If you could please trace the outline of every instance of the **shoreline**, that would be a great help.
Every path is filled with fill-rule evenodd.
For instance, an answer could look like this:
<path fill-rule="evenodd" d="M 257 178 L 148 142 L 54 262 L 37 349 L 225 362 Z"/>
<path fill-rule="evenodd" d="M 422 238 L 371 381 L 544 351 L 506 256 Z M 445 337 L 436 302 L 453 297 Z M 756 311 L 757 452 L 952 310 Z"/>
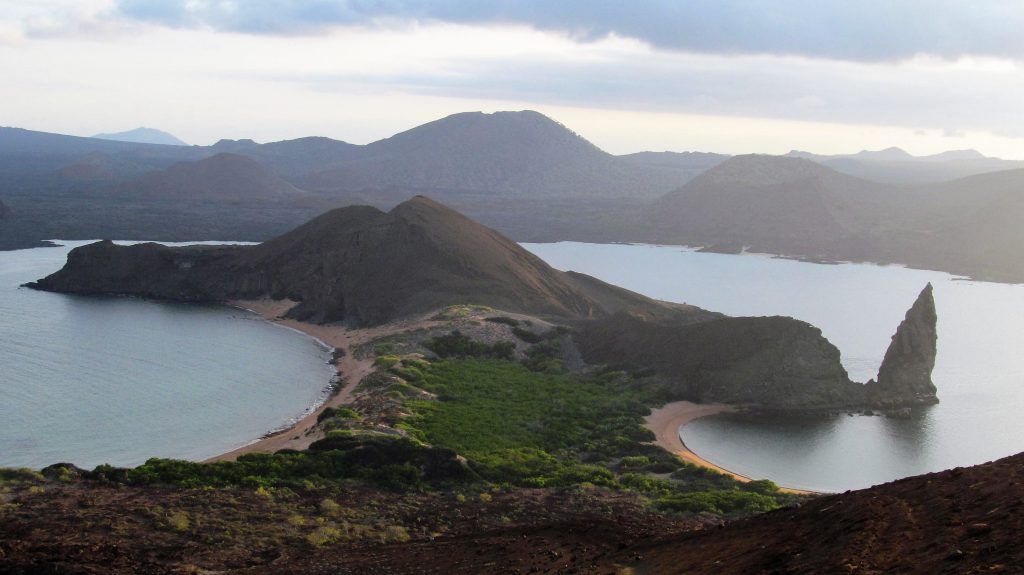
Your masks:
<path fill-rule="evenodd" d="M 300 419 L 277 430 L 271 430 L 255 440 L 226 452 L 207 458 L 203 462 L 231 461 L 244 454 L 257 452 L 272 453 L 281 449 L 305 450 L 313 442 L 322 438 L 322 434 L 314 431 L 319 416 L 328 408 L 334 408 L 350 403 L 355 389 L 362 380 L 374 370 L 374 357 L 357 359 L 351 351 L 354 347 L 397 332 L 424 327 L 431 327 L 439 322 L 430 319 L 431 313 L 381 326 L 362 328 L 351 328 L 339 323 L 322 325 L 303 322 L 282 317 L 298 303 L 288 300 L 256 300 L 230 300 L 222 303 L 229 306 L 256 314 L 271 323 L 306 335 L 324 346 L 334 350 L 334 366 L 337 373 L 334 380 L 338 382 L 335 392 Z"/>
<path fill-rule="evenodd" d="M 304 450 L 321 436 L 313 430 L 321 413 L 328 408 L 338 407 L 351 402 L 353 392 L 363 378 L 373 371 L 374 365 L 372 358 L 356 359 L 351 352 L 353 347 L 394 331 L 396 327 L 386 328 L 352 329 L 339 324 L 317 325 L 284 318 L 284 314 L 298 303 L 288 300 L 230 300 L 223 304 L 258 315 L 270 323 L 304 334 L 323 346 L 334 350 L 334 364 L 338 385 L 335 393 L 298 420 L 277 430 L 273 430 L 246 444 L 206 459 L 204 463 L 235 460 L 240 455 L 259 452 L 271 453 L 281 449 Z M 681 427 L 700 418 L 722 413 L 739 411 L 740 406 L 725 404 L 699 404 L 687 401 L 675 401 L 653 410 L 645 419 L 644 426 L 655 434 L 654 443 L 688 463 L 711 469 L 745 483 L 753 479 L 720 466 L 702 457 L 687 447 L 678 434 Z M 778 486 L 781 491 L 802 495 L 819 494 L 819 492 Z M 410 323 L 424 324 L 430 321 L 419 318 L 396 326 L 406 330 Z"/>
<path fill-rule="evenodd" d="M 712 404 L 699 404 L 687 401 L 675 401 L 653 410 L 645 419 L 644 426 L 655 434 L 654 443 L 688 463 L 711 469 L 745 483 L 754 480 L 750 477 L 734 472 L 705 459 L 687 447 L 679 435 L 680 428 L 700 418 L 718 414 L 739 411 L 740 406 L 716 403 Z M 778 486 L 780 490 L 789 493 L 805 495 L 819 494 L 819 492 Z"/>
<path fill-rule="evenodd" d="M 321 413 L 328 408 L 340 406 L 350 401 L 355 387 L 373 368 L 372 359 L 356 360 L 351 353 L 354 331 L 341 325 L 316 325 L 283 318 L 284 314 L 297 303 L 287 300 L 233 300 L 224 303 L 229 306 L 259 315 L 266 321 L 308 336 L 324 347 L 333 349 L 337 386 L 336 391 L 298 420 L 279 429 L 269 431 L 264 435 L 242 446 L 206 459 L 202 462 L 231 461 L 246 453 L 273 452 L 282 449 L 304 450 L 320 436 L 312 431 Z"/>

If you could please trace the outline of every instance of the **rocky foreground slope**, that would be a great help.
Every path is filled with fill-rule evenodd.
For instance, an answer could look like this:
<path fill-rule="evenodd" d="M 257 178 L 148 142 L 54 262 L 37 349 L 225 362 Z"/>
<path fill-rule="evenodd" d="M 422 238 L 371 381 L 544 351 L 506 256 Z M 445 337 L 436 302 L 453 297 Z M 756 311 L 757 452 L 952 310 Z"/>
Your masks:
<path fill-rule="evenodd" d="M 245 490 L 194 490 L 116 485 L 72 478 L 8 480 L 0 498 L 0 572 L 24 574 L 200 573 L 214 571 L 227 574 L 448 574 L 452 573 L 709 574 L 902 574 L 1019 573 L 1024 562 L 1024 513 L 1024 453 L 987 464 L 909 478 L 864 490 L 817 498 L 796 506 L 729 523 L 672 519 L 646 511 L 627 495 L 593 489 L 586 491 L 521 490 L 498 494 L 485 502 L 415 494 L 399 495 L 354 488 L 339 492 L 311 491 L 276 500 Z M 297 512 L 325 514 L 323 501 L 336 502 L 351 524 L 376 523 L 384 535 L 322 546 L 293 541 Z M 445 533 L 411 537 L 399 529 L 390 534 L 381 524 L 414 524 Z"/>
<path fill-rule="evenodd" d="M 500 234 L 428 198 L 417 196 L 386 213 L 363 205 L 334 210 L 272 240 L 256 246 L 208 246 L 171 248 L 153 243 L 123 247 L 106 241 L 73 249 L 64 268 L 29 287 L 66 293 L 131 295 L 183 301 L 217 301 L 266 298 L 299 302 L 288 313 L 290 318 L 316 323 L 339 322 L 361 326 L 379 324 L 457 304 L 479 304 L 573 324 L 583 356 L 591 364 L 618 364 L 638 370 L 653 369 L 665 377 L 670 395 L 679 399 L 759 404 L 773 407 L 824 408 L 869 405 L 892 407 L 936 402 L 930 375 L 935 354 L 934 307 L 930 289 L 925 289 L 912 313 L 915 319 L 898 336 L 900 353 L 891 353 L 869 398 L 866 386 L 850 381 L 840 362 L 840 352 L 811 325 L 788 317 L 731 318 L 689 306 L 656 301 L 582 274 L 558 271 Z"/>

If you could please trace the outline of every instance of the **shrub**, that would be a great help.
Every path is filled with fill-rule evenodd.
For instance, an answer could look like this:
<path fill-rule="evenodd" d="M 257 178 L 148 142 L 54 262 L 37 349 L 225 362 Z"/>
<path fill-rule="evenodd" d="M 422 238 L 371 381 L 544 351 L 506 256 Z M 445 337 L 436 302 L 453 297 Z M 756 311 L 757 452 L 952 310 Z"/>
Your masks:
<path fill-rule="evenodd" d="M 774 498 L 760 494 L 737 490 L 720 490 L 668 495 L 656 501 L 656 507 L 662 510 L 677 513 L 709 513 L 721 515 L 744 513 L 757 513 L 769 511 L 778 507 L 778 503 Z"/>
<path fill-rule="evenodd" d="M 182 511 L 178 511 L 166 516 L 166 524 L 172 529 L 179 532 L 183 532 L 188 530 L 191 523 L 188 513 Z"/>
<path fill-rule="evenodd" d="M 384 368 L 389 368 L 395 365 L 400 361 L 400 357 L 396 355 L 381 355 L 376 357 L 373 365 Z"/>
<path fill-rule="evenodd" d="M 348 407 L 327 407 L 317 416 L 317 423 L 321 423 L 325 420 L 336 418 L 343 419 L 360 419 L 361 417 L 358 412 Z"/>
<path fill-rule="evenodd" d="M 529 330 L 517 327 L 514 327 L 512 331 L 514 335 L 524 342 L 534 344 L 541 342 L 545 338 L 541 335 L 533 332 Z"/>
<path fill-rule="evenodd" d="M 518 320 L 505 316 L 497 316 L 493 317 L 484 318 L 488 322 L 502 324 L 512 326 L 518 326 L 520 322 Z"/>
<path fill-rule="evenodd" d="M 388 525 L 384 530 L 381 536 L 381 543 L 402 543 L 410 541 L 410 536 L 406 528 L 400 525 Z"/>
<path fill-rule="evenodd" d="M 763 479 L 761 480 L 755 480 L 745 483 L 743 483 L 738 487 L 742 490 L 765 495 L 770 495 L 778 492 L 779 486 L 770 480 Z"/>
<path fill-rule="evenodd" d="M 342 532 L 335 525 L 322 525 L 307 535 L 306 539 L 309 544 L 315 547 L 319 547 L 337 542 L 342 536 Z"/>
<path fill-rule="evenodd" d="M 43 475 L 36 471 L 26 468 L 0 468 L 0 482 L 14 482 L 39 481 L 43 479 Z"/>
<path fill-rule="evenodd" d="M 423 346 L 443 358 L 485 358 L 510 359 L 514 357 L 515 344 L 511 342 L 498 342 L 492 345 L 476 341 L 455 330 L 444 336 L 439 336 L 425 342 Z"/>
<path fill-rule="evenodd" d="M 340 513 L 342 509 L 341 505 L 329 498 L 322 499 L 317 507 L 323 515 L 336 515 Z"/>
<path fill-rule="evenodd" d="M 414 466 L 409 464 L 399 464 L 401 465 L 390 464 L 381 467 L 371 473 L 369 478 L 371 482 L 381 487 L 397 491 L 405 491 L 422 488 L 423 483 L 423 474 L 421 470 Z"/>

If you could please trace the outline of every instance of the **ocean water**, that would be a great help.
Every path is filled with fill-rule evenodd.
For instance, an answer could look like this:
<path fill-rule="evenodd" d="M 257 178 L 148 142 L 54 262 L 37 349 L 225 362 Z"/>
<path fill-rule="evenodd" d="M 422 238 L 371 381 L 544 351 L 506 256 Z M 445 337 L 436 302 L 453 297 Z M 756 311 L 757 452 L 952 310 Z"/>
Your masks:
<path fill-rule="evenodd" d="M 199 460 L 239 447 L 301 416 L 323 397 L 334 371 L 327 363 L 329 352 L 307 336 L 270 324 L 249 313 L 223 306 L 178 304 L 129 298 L 75 296 L 40 292 L 18 286 L 59 270 L 71 248 L 89 242 L 65 242 L 65 247 L 0 252 L 0 466 L 40 467 L 57 462 L 70 462 L 89 469 L 101 462 L 125 466 L 138 464 L 153 456 Z"/>
<path fill-rule="evenodd" d="M 910 419 L 864 416 L 809 417 L 721 415 L 701 419 L 684 427 L 680 435 L 689 448 L 723 467 L 748 476 L 771 479 L 783 485 L 822 491 L 839 491 L 870 486 L 906 476 L 981 463 L 1024 451 L 1024 286 L 970 281 L 939 272 L 866 264 L 820 265 L 753 254 L 733 255 L 702 253 L 676 246 L 616 245 L 565 242 L 524 246 L 558 269 L 578 271 L 661 300 L 689 303 L 733 315 L 787 315 L 815 324 L 841 352 L 843 364 L 854 380 L 863 381 L 875 377 L 891 337 L 905 313 L 926 283 L 933 283 L 938 316 L 938 353 L 933 376 L 941 404 L 916 411 Z"/>

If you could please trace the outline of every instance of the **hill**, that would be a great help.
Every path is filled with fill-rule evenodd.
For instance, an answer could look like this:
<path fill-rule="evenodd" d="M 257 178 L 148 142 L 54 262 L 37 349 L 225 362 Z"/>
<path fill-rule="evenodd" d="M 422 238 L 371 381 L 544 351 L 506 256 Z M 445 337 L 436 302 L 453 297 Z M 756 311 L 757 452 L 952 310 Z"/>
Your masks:
<path fill-rule="evenodd" d="M 644 557 L 642 565 L 652 572 L 670 574 L 681 573 L 899 573 L 922 574 L 945 573 L 1016 572 L 1024 560 L 1023 550 L 1012 542 L 1024 529 L 1020 514 L 1014 512 L 1024 494 L 1024 453 L 987 464 L 908 478 L 865 490 L 819 498 L 797 508 L 784 509 L 734 523 L 717 530 L 695 533 L 643 546 L 637 553 Z"/>
<path fill-rule="evenodd" d="M 953 150 L 926 156 L 914 156 L 899 148 L 890 148 L 879 151 L 862 151 L 855 154 L 831 155 L 822 155 L 793 150 L 786 156 L 805 158 L 847 174 L 874 181 L 895 184 L 913 184 L 936 183 L 997 171 L 1024 168 L 1024 162 L 987 157 L 975 150 Z"/>
<path fill-rule="evenodd" d="M 174 249 L 150 243 L 127 247 L 102 242 L 74 250 L 65 268 L 34 286 L 49 290 L 82 293 L 119 293 L 195 301 L 272 297 L 302 302 L 290 312 L 293 318 L 318 322 L 343 321 L 359 325 L 377 324 L 415 313 L 468 302 L 544 316 L 585 317 L 634 308 L 654 314 L 685 308 L 658 302 L 602 284 L 596 280 L 586 289 L 603 293 L 600 303 L 577 287 L 571 277 L 556 270 L 503 236 L 425 197 L 416 197 L 386 213 L 370 206 L 355 206 L 333 210 L 275 239 L 254 247 L 184 248 Z"/>
<path fill-rule="evenodd" d="M 1024 281 L 1024 256 L 1018 249 L 1024 239 L 1017 223 L 1024 212 L 1024 170 L 1010 170 L 979 175 L 950 182 L 905 186 L 881 184 L 844 174 L 805 158 L 751 155 L 734 157 L 705 172 L 687 184 L 651 203 L 616 239 L 705 246 L 710 250 L 736 252 L 742 249 L 824 261 L 847 260 L 886 263 L 893 262 L 998 281 Z"/>
<path fill-rule="evenodd" d="M 311 175 L 307 181 L 311 187 L 319 189 L 354 189 L 399 187 L 410 190 L 429 190 L 434 194 L 454 191 L 479 193 L 494 197 L 514 198 L 519 197 L 653 197 L 683 182 L 672 170 L 639 166 L 606 153 L 563 125 L 536 111 L 486 113 L 476 112 L 456 114 L 367 145 L 346 164 Z"/>
<path fill-rule="evenodd" d="M 98 139 L 151 144 L 182 146 L 187 146 L 188 144 L 169 133 L 156 129 L 143 127 L 139 127 L 128 131 L 113 133 L 105 133 L 97 134 L 91 137 Z"/>
<path fill-rule="evenodd" d="M 259 202 L 263 201 L 280 202 L 306 197 L 307 193 L 281 179 L 264 166 L 249 157 L 228 153 L 221 153 L 198 161 L 177 163 L 166 169 L 149 173 L 120 187 L 119 191 L 135 197 L 153 197 L 193 202 Z"/>
<path fill-rule="evenodd" d="M 659 152 L 646 151 L 632 154 L 621 155 L 617 157 L 634 165 L 647 168 L 668 171 L 675 174 L 679 185 L 686 183 L 702 173 L 726 160 L 731 156 L 721 154 L 700 152 L 673 152 L 669 151 Z"/>
<path fill-rule="evenodd" d="M 846 241 L 876 226 L 877 211 L 872 208 L 885 198 L 887 190 L 880 185 L 836 172 L 805 159 L 755 155 L 734 157 L 709 170 L 675 191 L 653 202 L 645 212 L 644 220 L 653 224 L 659 232 L 655 239 L 694 245 L 712 245 L 737 250 L 745 246 L 776 253 L 794 253 L 812 257 L 829 253 L 833 245 Z"/>

